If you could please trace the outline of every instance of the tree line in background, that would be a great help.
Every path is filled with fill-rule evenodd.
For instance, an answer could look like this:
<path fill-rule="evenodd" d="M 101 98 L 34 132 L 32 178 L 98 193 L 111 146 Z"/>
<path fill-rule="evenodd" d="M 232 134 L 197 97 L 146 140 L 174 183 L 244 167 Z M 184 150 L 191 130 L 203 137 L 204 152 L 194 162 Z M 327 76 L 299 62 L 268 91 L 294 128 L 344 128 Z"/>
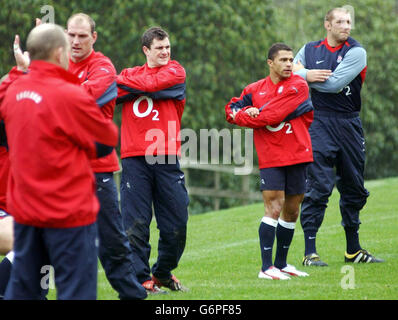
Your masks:
<path fill-rule="evenodd" d="M 268 72 L 266 61 L 267 50 L 273 42 L 286 42 L 297 52 L 306 42 L 324 38 L 323 18 L 327 10 L 335 6 L 351 5 L 354 9 L 355 27 L 351 34 L 367 49 L 368 59 L 367 75 L 362 95 L 363 105 L 361 115 L 365 131 L 367 154 L 366 179 L 372 179 L 398 175 L 398 92 L 396 55 L 398 51 L 398 45 L 395 39 L 398 29 L 396 1 L 388 0 L 381 2 L 374 0 L 348 1 L 322 0 L 188 0 L 184 1 L 170 0 L 114 0 L 79 1 L 75 0 L 47 0 L 45 5 L 54 7 L 55 23 L 65 26 L 67 18 L 73 13 L 84 12 L 92 16 L 97 24 L 98 39 L 95 48 L 111 58 L 118 72 L 124 68 L 145 63 L 140 41 L 141 35 L 149 26 L 160 25 L 169 32 L 172 46 L 172 58 L 177 60 L 185 67 L 187 74 L 187 103 L 182 122 L 182 128 L 190 128 L 197 132 L 201 129 L 234 129 L 225 121 L 224 107 L 231 97 L 238 96 L 246 85 L 266 76 Z M 2 0 L 0 15 L 0 75 L 6 74 L 14 64 L 12 46 L 14 34 L 20 34 L 23 45 L 36 17 L 42 17 L 47 14 L 42 0 L 26 0 L 22 1 Z M 206 186 L 213 182 L 212 175 L 202 171 L 190 174 L 191 181 L 199 181 Z M 224 176 L 220 181 L 222 188 L 239 188 L 238 177 Z M 193 199 L 194 211 L 203 211 L 210 206 L 205 200 Z M 232 200 L 223 200 L 220 207 L 228 207 L 237 203 Z M 116 107 L 115 122 L 120 124 L 121 108 Z M 251 184 L 254 191 L 258 189 L 257 180 Z"/>

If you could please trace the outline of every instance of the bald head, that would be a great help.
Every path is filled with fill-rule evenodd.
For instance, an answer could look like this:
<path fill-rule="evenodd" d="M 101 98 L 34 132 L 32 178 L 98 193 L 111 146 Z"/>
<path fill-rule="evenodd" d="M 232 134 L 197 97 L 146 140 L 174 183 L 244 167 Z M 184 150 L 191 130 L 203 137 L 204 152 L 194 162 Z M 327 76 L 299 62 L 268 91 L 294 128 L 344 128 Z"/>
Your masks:
<path fill-rule="evenodd" d="M 51 62 L 58 64 L 63 67 L 64 67 L 63 63 L 66 61 L 58 61 L 60 58 L 61 60 L 65 57 L 58 57 L 59 54 L 67 54 L 69 50 L 69 43 L 65 34 L 64 30 L 59 26 L 54 24 L 46 23 L 40 25 L 36 27 L 29 33 L 27 41 L 27 49 L 29 53 L 31 60 L 43 60 Z"/>

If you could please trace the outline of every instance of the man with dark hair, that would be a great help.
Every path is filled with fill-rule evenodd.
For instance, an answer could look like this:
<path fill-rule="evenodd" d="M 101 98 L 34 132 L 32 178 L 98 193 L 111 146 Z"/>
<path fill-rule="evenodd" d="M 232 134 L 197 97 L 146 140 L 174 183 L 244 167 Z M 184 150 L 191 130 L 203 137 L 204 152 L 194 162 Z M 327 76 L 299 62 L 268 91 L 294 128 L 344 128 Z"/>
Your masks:
<path fill-rule="evenodd" d="M 287 45 L 283 43 L 274 43 L 270 48 L 268 52 L 267 59 L 270 60 L 274 60 L 275 58 L 281 50 L 285 51 L 292 52 L 292 48 Z"/>
<path fill-rule="evenodd" d="M 295 224 L 299 214 L 299 207 L 305 191 L 306 175 L 306 166 L 313 160 L 311 142 L 308 129 L 312 121 L 313 113 L 306 82 L 299 76 L 292 74 L 293 62 L 293 53 L 290 47 L 281 43 L 275 43 L 269 50 L 267 63 L 270 71 L 269 76 L 247 86 L 239 97 L 232 98 L 230 102 L 225 106 L 226 120 L 233 124 L 254 129 L 254 140 L 259 160 L 261 187 L 265 208 L 265 214 L 260 223 L 259 234 L 262 264 L 258 277 L 262 279 L 279 280 L 287 280 L 292 276 L 308 276 L 308 274 L 298 270 L 293 266 L 287 263 L 287 254 L 294 234 Z M 274 264 L 272 262 L 272 252 L 275 236 L 277 240 L 277 246 Z"/>
<path fill-rule="evenodd" d="M 179 132 L 185 104 L 185 70 L 176 60 L 170 60 L 171 52 L 169 37 L 165 31 L 157 26 L 147 30 L 142 37 L 142 49 L 146 57 L 146 63 L 142 66 L 124 69 L 117 78 L 119 93 L 118 103 L 123 103 L 122 112 L 121 154 L 122 161 L 121 196 L 121 207 L 124 224 L 134 253 L 134 264 L 138 279 L 150 294 L 166 293 L 159 287 L 163 286 L 173 290 L 183 291 L 187 290 L 170 271 L 176 268 L 185 248 L 188 213 L 188 196 L 185 186 L 184 175 L 179 166 L 180 145 Z M 151 271 L 149 261 L 151 248 L 149 242 L 153 206 L 159 232 L 158 257 Z"/>
<path fill-rule="evenodd" d="M 106 155 L 111 152 L 118 141 L 118 131 L 116 126 L 102 115 L 93 98 L 77 85 L 79 80 L 67 71 L 69 60 L 69 44 L 63 29 L 55 24 L 45 24 L 34 28 L 28 36 L 27 47 L 32 62 L 26 75 L 14 68 L 9 74 L 10 83 L 0 108 L 0 119 L 4 120 L 7 133 L 7 140 L 10 147 L 10 167 L 7 200 L 7 209 L 12 213 L 14 220 L 14 260 L 10 278 L 5 295 L 5 299 L 44 299 L 46 291 L 43 268 L 53 266 L 55 273 L 55 282 L 58 299 L 97 299 L 97 256 L 96 239 L 97 233 L 96 218 L 99 206 L 95 193 L 95 183 L 89 159 Z"/>
<path fill-rule="evenodd" d="M 365 142 L 361 121 L 359 115 L 361 108 L 361 100 L 360 93 L 365 77 L 367 65 L 366 58 L 366 51 L 357 41 L 350 37 L 351 25 L 351 14 L 346 8 L 334 8 L 326 14 L 324 24 L 327 34 L 325 39 L 308 43 L 302 47 L 295 59 L 298 64 L 294 70 L 308 82 L 311 89 L 311 97 L 314 104 L 315 112 L 314 121 L 310 129 L 314 152 L 314 162 L 308 167 L 308 189 L 305 194 L 301 210 L 301 224 L 304 231 L 305 247 L 303 265 L 312 266 L 328 266 L 320 258 L 316 249 L 316 236 L 323 220 L 329 197 L 333 190 L 335 183 L 340 194 L 340 210 L 346 237 L 346 243 L 345 262 L 363 263 L 384 261 L 375 257 L 361 247 L 358 234 L 360 222 L 359 213 L 365 204 L 369 193 L 364 186 Z"/>
<path fill-rule="evenodd" d="M 169 36 L 167 32 L 161 28 L 159 27 L 152 27 L 145 32 L 142 37 L 141 40 L 142 47 L 145 47 L 150 48 L 151 44 L 154 39 L 163 40 L 166 38 L 169 38 Z"/>

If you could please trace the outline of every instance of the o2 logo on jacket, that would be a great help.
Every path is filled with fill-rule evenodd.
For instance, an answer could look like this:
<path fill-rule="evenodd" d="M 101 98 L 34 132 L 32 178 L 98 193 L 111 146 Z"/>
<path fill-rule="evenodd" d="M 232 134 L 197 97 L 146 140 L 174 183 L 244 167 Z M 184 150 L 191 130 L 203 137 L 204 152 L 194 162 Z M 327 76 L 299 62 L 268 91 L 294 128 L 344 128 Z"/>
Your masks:
<path fill-rule="evenodd" d="M 158 118 L 159 114 L 159 110 L 153 109 L 153 102 L 152 98 L 146 96 L 142 96 L 135 100 L 135 101 L 133 105 L 133 112 L 136 116 L 140 118 L 144 118 L 148 116 L 152 113 L 154 113 L 153 117 L 152 118 L 153 121 L 159 121 L 160 119 Z M 146 100 L 148 105 L 147 110 L 146 108 L 145 112 L 140 112 L 139 107 L 140 103 L 144 100 Z"/>
<path fill-rule="evenodd" d="M 267 129 L 272 132 L 277 132 L 281 130 L 286 126 L 287 128 L 285 133 L 288 134 L 294 133 L 293 132 L 292 127 L 290 123 L 289 122 L 285 123 L 286 122 L 281 122 L 277 127 L 273 127 L 269 125 L 266 126 Z"/>

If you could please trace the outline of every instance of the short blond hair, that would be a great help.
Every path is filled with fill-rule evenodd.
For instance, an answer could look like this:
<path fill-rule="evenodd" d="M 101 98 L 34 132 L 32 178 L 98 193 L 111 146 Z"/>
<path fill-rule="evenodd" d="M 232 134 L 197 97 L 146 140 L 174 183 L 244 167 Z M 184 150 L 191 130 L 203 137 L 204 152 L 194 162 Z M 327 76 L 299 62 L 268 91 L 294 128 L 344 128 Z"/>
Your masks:
<path fill-rule="evenodd" d="M 335 12 L 338 11 L 350 14 L 352 13 L 347 9 L 343 7 L 337 7 L 328 11 L 325 16 L 324 20 L 330 22 L 333 20 Z"/>
<path fill-rule="evenodd" d="M 71 21 L 77 19 L 75 20 L 82 21 L 86 21 L 89 23 L 91 31 L 92 34 L 93 32 L 94 34 L 96 25 L 94 20 L 88 15 L 84 13 L 75 13 L 77 14 L 73 14 L 67 21 L 67 28 Z"/>

